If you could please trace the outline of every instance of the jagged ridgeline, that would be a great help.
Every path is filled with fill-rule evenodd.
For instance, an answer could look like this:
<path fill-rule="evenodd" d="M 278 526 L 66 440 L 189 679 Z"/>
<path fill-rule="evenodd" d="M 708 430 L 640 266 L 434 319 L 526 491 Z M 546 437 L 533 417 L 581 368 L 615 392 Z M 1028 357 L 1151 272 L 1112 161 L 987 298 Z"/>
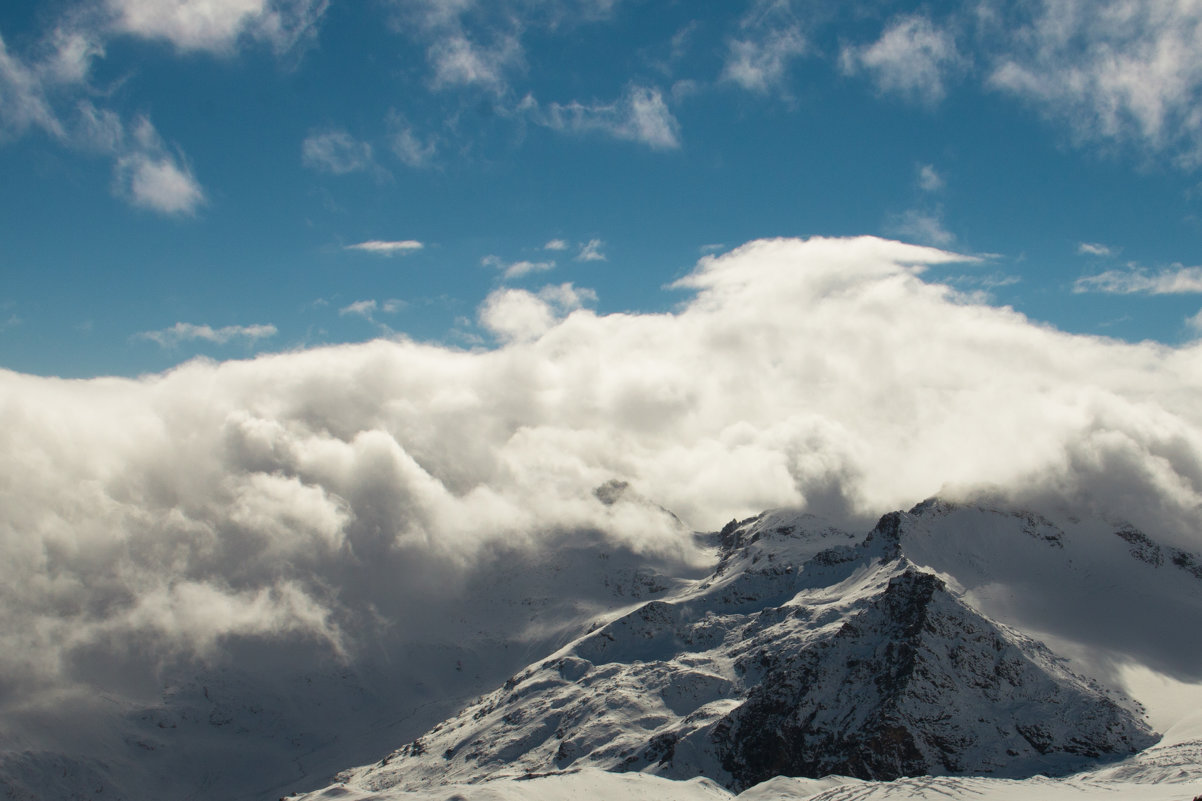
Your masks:
<path fill-rule="evenodd" d="M 865 536 L 842 531 L 813 516 L 774 512 L 729 525 L 712 537 L 719 558 L 711 576 L 608 619 L 374 766 L 347 772 L 341 778 L 367 790 L 428 788 L 432 785 L 590 768 L 651 773 L 670 778 L 708 777 L 737 792 L 775 776 L 845 775 L 880 780 L 907 776 L 961 774 L 1013 777 L 1062 774 L 1138 752 L 1157 741 L 1134 701 L 1073 671 L 1043 644 L 980 611 L 960 582 L 1037 563 L 1042 576 L 1064 572 L 1064 586 L 1091 579 L 1098 564 L 1117 564 L 1139 581 L 1177 582 L 1197 596 L 1194 555 L 1168 551 L 1128 524 L 1111 525 L 1105 539 L 1064 530 L 1038 514 L 929 501 L 905 513 L 889 513 Z M 980 535 L 951 539 L 966 526 Z"/>

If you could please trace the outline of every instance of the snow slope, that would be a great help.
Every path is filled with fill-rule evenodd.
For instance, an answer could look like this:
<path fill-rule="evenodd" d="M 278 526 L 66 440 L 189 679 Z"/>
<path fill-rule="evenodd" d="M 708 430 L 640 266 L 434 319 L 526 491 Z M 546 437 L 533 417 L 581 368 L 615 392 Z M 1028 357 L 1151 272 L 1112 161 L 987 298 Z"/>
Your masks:
<path fill-rule="evenodd" d="M 1067 775 L 1099 760 L 1122 759 L 1155 743 L 1137 702 L 1097 679 L 1115 679 L 1115 665 L 1185 666 L 1194 643 L 1175 646 L 1140 633 L 1167 618 L 1188 631 L 1202 608 L 1202 579 L 1193 571 L 1197 556 L 1159 544 L 1122 521 L 1068 517 L 1056 521 L 1030 511 L 932 501 L 886 516 L 865 536 L 844 532 L 812 516 L 775 512 L 729 526 L 715 536 L 719 557 L 713 575 L 619 615 L 599 620 L 589 633 L 510 678 L 505 684 L 372 766 L 346 771 L 328 792 L 383 793 L 382 797 L 468 783 L 498 788 L 536 776 L 602 769 L 677 778 L 708 777 L 735 791 L 759 785 L 777 775 L 855 774 L 862 779 L 892 779 L 897 792 L 921 792 L 921 774 L 953 775 L 938 792 L 997 776 Z M 1138 754 L 1106 773 L 1058 781 L 1055 792 L 1073 793 L 1092 782 L 1164 781 L 1169 776 L 1197 778 L 1197 742 L 1186 741 Z M 1041 622 L 1078 657 L 1071 665 L 1019 629 L 1039 631 L 1030 621 Z M 876 785 L 842 782 L 831 793 L 870 793 Z M 1100 584 L 1113 594 L 1098 602 L 1112 627 L 1093 621 Z M 987 792 L 1005 793 L 1013 785 L 993 780 Z M 1033 599 L 1058 608 L 1039 618 Z M 1067 626 L 1074 613 L 1085 619 Z"/>

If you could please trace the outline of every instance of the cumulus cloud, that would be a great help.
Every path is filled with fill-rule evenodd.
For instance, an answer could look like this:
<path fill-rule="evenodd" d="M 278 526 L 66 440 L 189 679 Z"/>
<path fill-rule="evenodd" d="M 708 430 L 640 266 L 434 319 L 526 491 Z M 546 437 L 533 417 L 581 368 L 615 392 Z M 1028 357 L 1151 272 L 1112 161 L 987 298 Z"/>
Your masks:
<path fill-rule="evenodd" d="M 478 317 L 481 325 L 500 340 L 507 342 L 531 341 L 546 333 L 566 314 L 581 308 L 587 302 L 596 300 L 595 292 L 586 288 L 576 288 L 570 282 L 556 286 L 552 285 L 546 286 L 537 293 L 515 289 L 500 289 L 490 294 L 481 306 Z"/>
<path fill-rule="evenodd" d="M 245 326 L 232 325 L 214 329 L 208 325 L 200 325 L 178 322 L 167 329 L 139 333 L 137 337 L 155 342 L 165 348 L 172 348 L 189 341 L 205 341 L 217 344 L 226 344 L 235 340 L 244 340 L 249 343 L 273 336 L 278 332 L 275 326 L 267 324 L 257 324 Z"/>
<path fill-rule="evenodd" d="M 568 249 L 568 243 L 562 239 L 551 239 L 543 247 L 544 250 L 553 251 L 563 251 Z"/>
<path fill-rule="evenodd" d="M 941 100 L 946 93 L 945 82 L 951 72 L 958 69 L 963 60 L 950 31 L 937 27 L 928 18 L 920 16 L 903 16 L 894 20 L 884 31 L 876 42 L 870 45 L 844 47 L 839 61 L 844 71 L 851 74 L 864 70 L 870 74 L 881 92 L 897 94 L 909 99 L 932 105 Z"/>
<path fill-rule="evenodd" d="M 424 244 L 416 240 L 370 240 L 345 246 L 345 250 L 355 250 L 368 253 L 387 256 L 398 255 L 408 255 L 424 248 Z"/>
<path fill-rule="evenodd" d="M 1070 0 L 1048 0 L 1033 6 L 1037 13 L 1017 24 L 1008 17 L 1002 19 L 1007 47 L 995 60 L 989 79 L 992 86 L 1030 101 L 1050 117 L 1067 122 L 1081 139 L 1133 143 L 1154 152 L 1167 152 L 1189 167 L 1202 163 L 1202 116 L 1197 111 L 1202 95 L 1202 53 L 1196 45 L 1202 35 L 1202 6 L 1181 0 L 1102 0 L 1086 4 Z"/>
<path fill-rule="evenodd" d="M 703 531 L 771 506 L 802 505 L 817 513 L 871 515 L 909 505 L 948 486 L 996 488 L 1019 500 L 1047 492 L 1119 514 L 1164 540 L 1198 551 L 1202 523 L 1202 343 L 1175 348 L 1066 334 L 923 279 L 924 268 L 965 260 L 939 249 L 869 238 L 758 241 L 703 260 L 674 287 L 684 295 L 675 311 L 656 314 L 600 314 L 588 308 L 595 295 L 566 283 L 531 292 L 499 288 L 482 303 L 478 319 L 503 345 L 469 351 L 393 338 L 226 362 L 192 361 L 159 376 L 72 381 L 0 372 L 0 711 L 45 704 L 73 717 L 75 698 L 114 694 L 125 677 L 171 660 L 185 664 L 253 646 L 303 661 L 334 653 L 352 662 L 376 647 L 391 655 L 390 677 L 423 653 L 395 645 L 442 626 L 434 611 L 465 592 L 465 577 L 488 575 L 501 548 L 538 553 L 587 536 L 644 553 L 694 555 L 691 536 L 655 503 Z M 604 505 L 593 491 L 613 479 L 654 503 Z M 239 330 L 177 325 L 178 336 L 237 337 Z"/>
<path fill-rule="evenodd" d="M 1142 268 L 1126 270 L 1110 270 L 1096 275 L 1081 277 L 1074 284 L 1074 292 L 1098 292 L 1112 294 L 1150 294 L 1154 295 L 1202 293 L 1202 267 L 1177 266 L 1154 273 Z"/>
<path fill-rule="evenodd" d="M 529 106 L 536 121 L 553 129 L 577 133 L 600 132 L 615 138 L 642 143 L 654 149 L 674 149 L 680 146 L 678 122 L 667 105 L 658 89 L 634 86 L 615 102 L 587 104 L 576 102 L 565 104 L 552 103 L 544 113 L 534 103 Z"/>

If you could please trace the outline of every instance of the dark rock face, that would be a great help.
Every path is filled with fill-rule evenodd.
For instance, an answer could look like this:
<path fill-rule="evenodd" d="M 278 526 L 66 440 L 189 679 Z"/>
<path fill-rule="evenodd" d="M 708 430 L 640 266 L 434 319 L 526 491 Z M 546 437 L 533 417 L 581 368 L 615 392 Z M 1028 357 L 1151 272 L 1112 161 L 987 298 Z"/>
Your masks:
<path fill-rule="evenodd" d="M 952 598 L 937 576 L 911 569 L 891 579 L 886 590 L 828 639 L 785 660 L 768 660 L 761 683 L 751 688 L 746 701 L 712 730 L 722 767 L 730 773 L 732 789 L 741 790 L 777 775 L 820 777 L 833 773 L 877 780 L 927 774 L 1000 772 L 1004 775 L 1031 775 L 1108 754 L 1125 755 L 1151 744 L 1151 734 L 1125 711 L 1083 680 L 1058 668 L 1053 658 L 1033 643 L 1017 641 Z"/>

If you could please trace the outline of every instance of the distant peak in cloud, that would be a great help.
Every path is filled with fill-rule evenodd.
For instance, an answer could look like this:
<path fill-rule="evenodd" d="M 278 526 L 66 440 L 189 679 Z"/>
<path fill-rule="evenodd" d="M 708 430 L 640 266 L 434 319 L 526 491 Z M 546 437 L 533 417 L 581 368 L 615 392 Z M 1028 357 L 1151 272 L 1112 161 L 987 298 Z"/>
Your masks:
<path fill-rule="evenodd" d="M 425 247 L 422 242 L 415 240 L 370 240 L 362 242 L 344 246 L 343 250 L 354 250 L 372 254 L 388 256 L 397 255 L 406 255 L 421 250 Z"/>
<path fill-rule="evenodd" d="M 178 322 L 169 328 L 156 331 L 142 332 L 137 337 L 155 342 L 164 348 L 172 348 L 184 342 L 200 340 L 218 344 L 226 344 L 234 340 L 242 339 L 250 343 L 273 336 L 278 332 L 274 325 L 266 324 L 257 324 L 245 326 L 232 325 L 214 329 L 208 325 L 200 325 Z"/>

